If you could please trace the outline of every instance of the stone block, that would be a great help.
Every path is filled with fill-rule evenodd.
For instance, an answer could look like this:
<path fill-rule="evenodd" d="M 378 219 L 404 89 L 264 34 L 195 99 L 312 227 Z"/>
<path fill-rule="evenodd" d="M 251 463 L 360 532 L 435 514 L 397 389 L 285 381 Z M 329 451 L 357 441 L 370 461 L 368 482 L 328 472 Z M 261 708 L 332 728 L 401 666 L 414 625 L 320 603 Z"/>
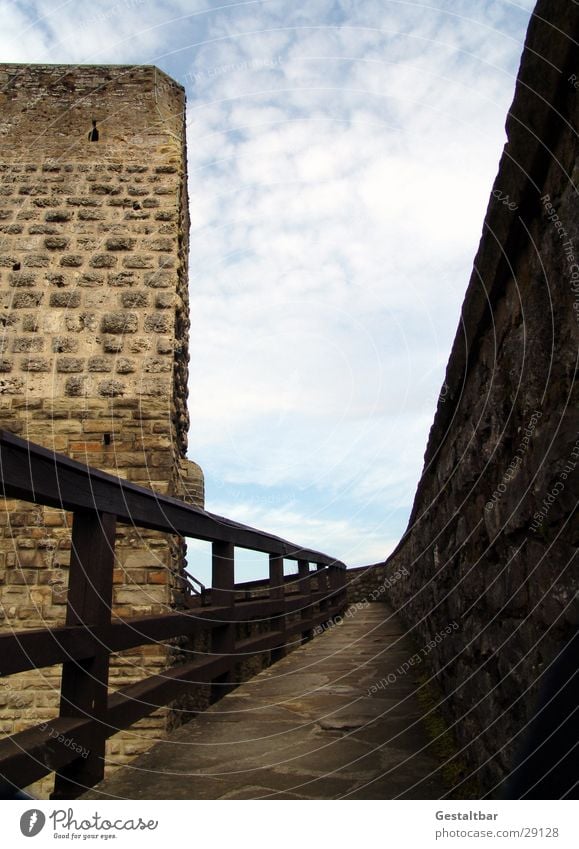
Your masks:
<path fill-rule="evenodd" d="M 80 276 L 77 281 L 79 286 L 86 288 L 93 288 L 102 287 L 104 284 L 104 280 L 102 274 L 88 273 Z"/>
<path fill-rule="evenodd" d="M 109 251 L 129 251 L 133 249 L 136 243 L 136 239 L 124 236 L 125 237 L 112 237 L 107 239 L 105 243 L 106 249 Z"/>
<path fill-rule="evenodd" d="M 146 316 L 144 326 L 145 331 L 155 333 L 167 333 L 173 328 L 174 320 L 172 316 L 160 313 L 153 313 Z"/>
<path fill-rule="evenodd" d="M 66 254 L 61 257 L 60 262 L 61 267 L 78 267 L 82 266 L 83 262 L 83 257 L 78 254 Z"/>
<path fill-rule="evenodd" d="M 8 378 L 4 379 L 0 379 L 0 395 L 14 395 L 23 394 L 24 390 L 24 381 L 20 378 Z"/>
<path fill-rule="evenodd" d="M 132 207 L 134 201 L 129 197 L 114 197 L 108 199 L 108 206 L 115 208 L 125 208 Z"/>
<path fill-rule="evenodd" d="M 97 453 L 102 452 L 103 447 L 101 441 L 88 441 L 85 440 L 81 441 L 71 441 L 69 444 L 69 451 L 76 454 Z"/>
<path fill-rule="evenodd" d="M 98 384 L 98 391 L 101 396 L 106 397 L 115 397 L 125 395 L 126 388 L 126 384 L 121 381 L 115 380 L 110 380 L 106 381 L 103 381 Z"/>
<path fill-rule="evenodd" d="M 119 195 L 122 190 L 118 185 L 110 183 L 94 183 L 91 187 L 91 193 L 99 195 Z"/>
<path fill-rule="evenodd" d="M 82 221 L 94 221 L 103 220 L 107 217 L 104 211 L 99 209 L 80 209 L 78 212 L 78 219 Z"/>
<path fill-rule="evenodd" d="M 164 587 L 154 586 L 147 586 L 142 588 L 138 587 L 130 587 L 118 588 L 116 592 L 116 600 L 118 604 L 140 605 L 163 604 L 166 600 L 166 591 Z"/>
<path fill-rule="evenodd" d="M 151 218 L 150 214 L 146 212 L 141 210 L 139 206 L 135 206 L 135 203 L 132 210 L 126 212 L 124 216 L 124 220 L 146 220 Z"/>
<path fill-rule="evenodd" d="M 71 309 L 79 307 L 81 300 L 79 292 L 72 290 L 65 290 L 61 291 L 53 292 L 50 295 L 49 304 L 51 307 Z"/>
<path fill-rule="evenodd" d="M 68 238 L 61 236 L 49 236 L 45 238 L 44 243 L 45 247 L 50 250 L 62 250 L 66 249 L 69 245 L 70 241 Z"/>
<path fill-rule="evenodd" d="M 83 372 L 85 360 L 81 358 L 63 357 L 56 360 L 56 371 L 60 373 L 74 373 Z"/>
<path fill-rule="evenodd" d="M 116 369 L 117 373 L 122 374 L 127 374 L 132 373 L 136 371 L 136 364 L 135 360 L 123 357 L 118 359 L 116 365 Z"/>
<path fill-rule="evenodd" d="M 169 337 L 160 337 L 157 341 L 157 354 L 173 354 L 174 345 L 173 340 Z"/>
<path fill-rule="evenodd" d="M 134 255 L 128 256 L 123 259 L 123 267 L 131 269 L 149 269 L 154 267 L 154 258 L 148 255 L 136 254 Z"/>
<path fill-rule="evenodd" d="M 54 209 L 56 210 L 51 210 L 45 213 L 45 221 L 50 222 L 70 222 L 74 214 L 70 211 L 61 209 Z"/>
<path fill-rule="evenodd" d="M 130 353 L 137 354 L 145 352 L 151 349 L 152 343 L 150 339 L 146 337 L 135 337 L 129 339 L 128 345 Z"/>
<path fill-rule="evenodd" d="M 4 254 L 0 256 L 0 268 L 12 268 L 16 263 L 20 262 L 20 258 L 13 254 L 9 255 Z"/>
<path fill-rule="evenodd" d="M 120 296 L 121 306 L 128 309 L 145 307 L 149 305 L 149 296 L 148 292 L 132 291 L 130 292 L 122 292 Z"/>
<path fill-rule="evenodd" d="M 22 371 L 29 372 L 48 372 L 51 368 L 50 360 L 38 357 L 23 357 L 20 362 L 20 367 Z"/>
<path fill-rule="evenodd" d="M 86 394 L 87 383 L 86 378 L 76 376 L 74 377 L 69 377 L 65 383 L 65 394 L 70 397 L 79 397 Z"/>
<path fill-rule="evenodd" d="M 157 271 L 146 274 L 144 280 L 145 285 L 154 288 L 168 288 L 176 285 L 176 278 L 174 274 L 166 271 Z"/>
<path fill-rule="evenodd" d="M 15 337 L 12 342 L 12 352 L 16 353 L 37 352 L 41 352 L 44 348 L 44 338 L 35 336 L 25 336 L 21 337 Z"/>
<path fill-rule="evenodd" d="M 158 260 L 158 264 L 159 268 L 163 269 L 172 269 L 176 267 L 177 263 L 177 259 L 172 255 L 168 255 L 164 254 L 159 256 Z"/>
<path fill-rule="evenodd" d="M 22 330 L 29 332 L 37 332 L 39 328 L 39 322 L 38 315 L 34 313 L 30 314 L 26 314 L 22 316 Z"/>
<path fill-rule="evenodd" d="M 103 350 L 107 353 L 119 353 L 123 351 L 124 341 L 122 336 L 112 335 L 106 335 L 103 339 Z"/>
<path fill-rule="evenodd" d="M 117 263 L 117 258 L 109 254 L 97 254 L 92 257 L 89 263 L 91 267 L 96 268 L 110 268 L 114 267 Z"/>
<path fill-rule="evenodd" d="M 97 433 L 101 434 L 106 433 L 113 433 L 113 429 L 115 432 L 115 439 L 120 438 L 123 427 L 107 418 L 106 420 L 96 419 L 90 419 L 84 420 L 82 426 L 84 432 L 94 434 L 92 433 Z"/>
<path fill-rule="evenodd" d="M 29 267 L 48 267 L 50 261 L 50 257 L 46 255 L 42 254 L 29 254 L 24 257 L 24 266 Z"/>
<path fill-rule="evenodd" d="M 134 272 L 120 272 L 113 275 L 109 275 L 108 282 L 110 286 L 121 287 L 132 286 L 136 281 Z"/>
<path fill-rule="evenodd" d="M 170 238 L 159 238 L 152 240 L 149 244 L 150 249 L 154 251 L 161 251 L 170 252 L 174 247 L 174 240 Z"/>
<path fill-rule="evenodd" d="M 52 225 L 42 224 L 31 225 L 28 229 L 28 235 L 53 235 L 58 234 L 59 228 Z"/>
<path fill-rule="evenodd" d="M 8 312 L 0 312 L 0 328 L 14 327 L 15 324 L 18 324 L 18 316 L 9 314 Z M 8 303 L 5 301 L 3 306 L 8 307 Z"/>
<path fill-rule="evenodd" d="M 110 357 L 100 356 L 89 357 L 88 364 L 88 371 L 95 372 L 110 372 L 112 369 L 112 365 L 113 361 Z"/>
<path fill-rule="evenodd" d="M 41 304 L 43 299 L 43 293 L 35 292 L 16 292 L 12 301 L 12 309 L 38 308 Z"/>
<path fill-rule="evenodd" d="M 102 202 L 94 198 L 93 198 L 83 196 L 79 197 L 68 197 L 67 202 L 70 206 L 77 207 L 90 207 L 92 208 L 100 206 Z"/>
<path fill-rule="evenodd" d="M 145 358 L 143 365 L 143 371 L 147 373 L 165 373 L 173 371 L 173 365 L 172 360 L 155 358 Z"/>
<path fill-rule="evenodd" d="M 64 273 L 57 273 L 51 272 L 46 275 L 46 280 L 50 286 L 54 286 L 58 288 L 63 288 L 67 286 L 70 282 L 67 277 Z"/>
<path fill-rule="evenodd" d="M 157 379 L 146 379 L 141 381 L 140 388 L 142 396 L 150 397 L 167 398 L 171 395 L 170 387 L 163 382 Z"/>
<path fill-rule="evenodd" d="M 77 249 L 86 252 L 92 252 L 100 248 L 101 244 L 101 240 L 95 237 L 79 237 L 76 241 L 76 245 Z"/>
<path fill-rule="evenodd" d="M 37 279 L 36 274 L 29 272 L 17 272 L 9 274 L 9 283 L 12 288 L 27 288 L 36 286 Z"/>
<path fill-rule="evenodd" d="M 122 334 L 126 333 L 131 334 L 136 333 L 138 329 L 138 318 L 137 314 L 130 312 L 112 312 L 104 315 L 101 322 L 101 329 L 104 333 L 115 334 Z"/>

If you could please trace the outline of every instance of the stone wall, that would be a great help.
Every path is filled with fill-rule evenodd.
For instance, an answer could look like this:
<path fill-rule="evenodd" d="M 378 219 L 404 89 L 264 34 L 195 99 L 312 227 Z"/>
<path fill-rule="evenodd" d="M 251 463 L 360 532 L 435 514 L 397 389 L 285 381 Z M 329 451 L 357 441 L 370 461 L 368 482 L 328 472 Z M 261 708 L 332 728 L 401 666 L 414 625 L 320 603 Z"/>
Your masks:
<path fill-rule="evenodd" d="M 579 31 L 579 5 L 563 0 L 540 0 L 530 26 L 513 102 L 506 124 L 508 139 L 491 196 L 481 240 L 425 456 L 425 463 L 407 532 L 386 566 L 386 576 L 406 568 L 409 577 L 394 583 L 388 593 L 419 644 L 425 644 L 455 621 L 458 625 L 428 657 L 446 695 L 444 708 L 473 771 L 478 773 L 485 792 L 499 795 L 521 740 L 520 732 L 533 712 L 542 673 L 578 625 L 578 578 L 571 566 L 577 543 L 577 528 L 570 521 L 576 504 L 578 463 L 576 368 L 579 310 L 579 240 L 577 206 L 578 159 L 579 53 L 570 38 Z"/>
<path fill-rule="evenodd" d="M 188 219 L 183 88 L 154 67 L 0 65 L 0 427 L 145 486 L 203 505 L 203 479 L 199 467 L 187 459 L 188 290 L 187 285 Z M 0 628 L 7 630 L 57 625 L 64 621 L 71 517 L 54 510 L 3 500 L 0 511 Z M 122 526 L 118 531 L 113 611 L 122 617 L 163 612 L 175 603 L 177 575 L 184 561 L 180 540 L 149 531 Z M 12 677 L 0 690 L 0 733 L 11 734 L 57 715 L 60 669 L 54 668 Z M 172 649 L 161 644 L 123 653 L 111 663 L 111 688 L 121 687 L 168 665 Z M 145 749 L 167 723 L 165 710 L 109 740 L 108 753 L 120 762 Z"/>
<path fill-rule="evenodd" d="M 390 579 L 386 579 L 386 564 L 382 562 L 362 567 L 347 570 L 347 600 L 349 604 L 353 604 L 363 602 L 384 601 L 386 592 L 390 585 L 395 579 L 394 573 Z"/>

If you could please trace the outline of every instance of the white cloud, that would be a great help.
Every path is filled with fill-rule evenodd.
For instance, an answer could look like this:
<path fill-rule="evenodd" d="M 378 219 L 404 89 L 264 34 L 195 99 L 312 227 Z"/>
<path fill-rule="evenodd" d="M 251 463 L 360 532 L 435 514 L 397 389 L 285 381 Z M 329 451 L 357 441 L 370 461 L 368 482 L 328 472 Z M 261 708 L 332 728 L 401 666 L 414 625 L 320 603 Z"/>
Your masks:
<path fill-rule="evenodd" d="M 0 42 L 2 61 L 6 62 L 35 61 L 42 61 L 46 56 L 48 43 L 45 35 L 41 28 L 34 25 L 34 16 L 28 14 L 25 8 L 19 4 L 15 4 L 6 0 L 0 0 L 0 19 L 2 23 Z"/>

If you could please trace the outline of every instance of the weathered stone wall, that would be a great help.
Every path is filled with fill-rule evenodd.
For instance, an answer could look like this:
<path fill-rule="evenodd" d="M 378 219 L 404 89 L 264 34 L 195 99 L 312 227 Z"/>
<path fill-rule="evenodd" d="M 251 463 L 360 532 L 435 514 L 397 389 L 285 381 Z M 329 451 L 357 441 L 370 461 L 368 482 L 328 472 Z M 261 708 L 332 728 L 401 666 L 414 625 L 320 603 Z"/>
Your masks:
<path fill-rule="evenodd" d="M 349 604 L 369 601 L 385 601 L 384 595 L 394 577 L 390 581 L 386 577 L 386 564 L 382 562 L 363 567 L 348 570 L 346 579 L 347 595 L 347 600 Z"/>
<path fill-rule="evenodd" d="M 576 368 L 579 312 L 578 152 L 579 52 L 571 40 L 579 31 L 579 5 L 561 0 L 540 0 L 531 22 L 512 107 L 507 118 L 507 142 L 489 204 L 480 245 L 427 448 L 424 467 L 407 532 L 387 564 L 386 575 L 405 567 L 409 575 L 393 585 L 388 594 L 420 644 L 425 644 L 454 621 L 460 625 L 428 655 L 446 695 L 445 710 L 473 771 L 478 771 L 484 791 L 499 794 L 521 740 L 519 733 L 533 712 L 542 673 L 578 624 L 577 594 L 579 581 L 570 561 L 576 552 L 577 530 L 571 520 L 575 505 L 578 462 Z"/>
<path fill-rule="evenodd" d="M 88 67 L 1 65 L 0 78 L 0 427 L 130 480 L 203 505 L 203 480 L 199 467 L 185 459 L 187 443 L 188 294 L 187 285 L 188 218 L 183 88 L 153 67 Z M 0 626 L 6 630 L 56 625 L 64 622 L 71 516 L 17 502 L 2 502 L 0 513 Z M 121 617 L 165 611 L 175 602 L 176 576 L 182 564 L 183 548 L 176 538 L 122 526 L 118 531 L 113 610 Z M 14 733 L 57 714 L 59 668 L 13 677 L 0 689 L 0 732 Z M 167 665 L 172 651 L 161 644 L 123 653 L 111 665 L 111 687 L 121 687 Z M 108 750 L 120 762 L 146 748 L 151 735 L 165 729 L 166 710 L 111 739 Z M 99 140 L 89 139 L 95 121 Z"/>

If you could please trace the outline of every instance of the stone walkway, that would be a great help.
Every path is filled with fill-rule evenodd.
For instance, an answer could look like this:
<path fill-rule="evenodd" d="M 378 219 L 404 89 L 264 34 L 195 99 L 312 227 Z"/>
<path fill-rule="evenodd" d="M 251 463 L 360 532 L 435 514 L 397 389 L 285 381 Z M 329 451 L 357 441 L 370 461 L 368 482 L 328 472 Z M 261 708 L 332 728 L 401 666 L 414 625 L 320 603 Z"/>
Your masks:
<path fill-rule="evenodd" d="M 431 753 L 414 690 L 418 681 L 412 668 L 382 689 L 371 686 L 393 672 L 417 650 L 403 634 L 402 626 L 385 605 L 376 603 L 346 619 L 245 683 L 89 792 L 80 798 L 181 799 L 348 799 L 438 798 L 444 793 L 437 761 Z"/>

